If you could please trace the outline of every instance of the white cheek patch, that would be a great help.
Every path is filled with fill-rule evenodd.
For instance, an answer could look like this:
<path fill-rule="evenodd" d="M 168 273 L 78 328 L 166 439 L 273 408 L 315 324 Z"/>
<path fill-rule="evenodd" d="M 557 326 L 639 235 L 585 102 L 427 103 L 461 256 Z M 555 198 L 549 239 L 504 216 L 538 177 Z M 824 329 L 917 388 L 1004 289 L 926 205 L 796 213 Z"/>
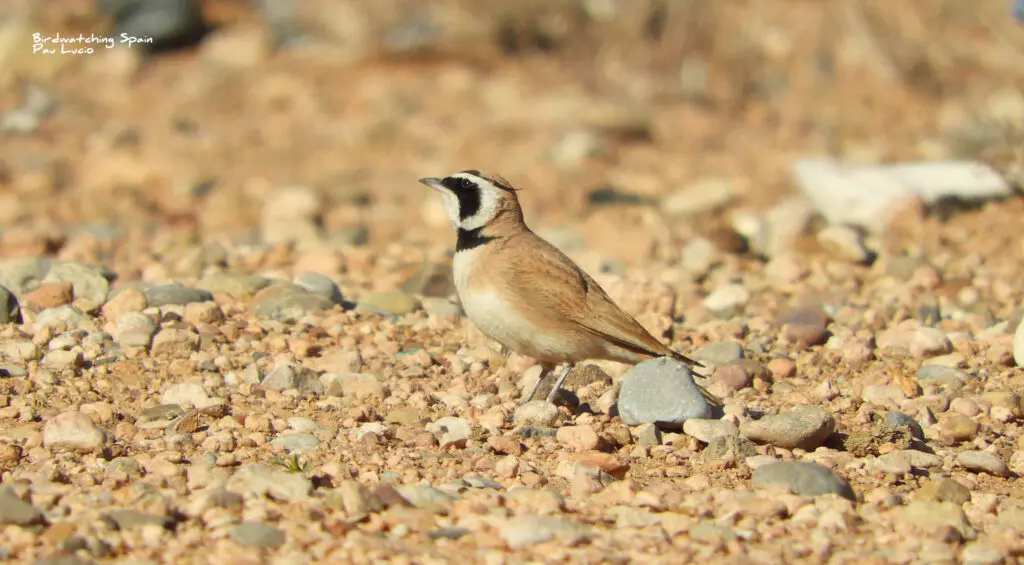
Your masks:
<path fill-rule="evenodd" d="M 442 199 L 442 203 L 451 223 L 452 227 L 457 229 L 459 226 L 459 205 L 457 197 L 452 193 L 447 190 L 441 189 L 439 191 Z"/>

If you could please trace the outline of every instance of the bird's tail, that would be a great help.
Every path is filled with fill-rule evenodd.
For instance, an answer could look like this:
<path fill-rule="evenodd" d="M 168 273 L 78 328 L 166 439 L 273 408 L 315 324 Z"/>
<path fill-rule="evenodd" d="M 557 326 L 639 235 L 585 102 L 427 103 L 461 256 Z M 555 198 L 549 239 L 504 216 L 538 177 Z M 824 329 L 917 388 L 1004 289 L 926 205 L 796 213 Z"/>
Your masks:
<path fill-rule="evenodd" d="M 706 366 L 697 361 L 669 349 L 671 358 L 692 367 L 704 367 Z M 698 383 L 695 383 L 703 396 L 712 406 L 723 406 L 723 401 Z"/>

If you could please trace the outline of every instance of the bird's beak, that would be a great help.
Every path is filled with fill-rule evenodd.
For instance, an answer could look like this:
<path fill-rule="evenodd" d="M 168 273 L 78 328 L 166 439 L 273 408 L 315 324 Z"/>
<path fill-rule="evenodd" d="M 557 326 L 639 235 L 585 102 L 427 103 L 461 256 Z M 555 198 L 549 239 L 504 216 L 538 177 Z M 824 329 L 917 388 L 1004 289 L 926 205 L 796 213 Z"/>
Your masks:
<path fill-rule="evenodd" d="M 442 179 L 438 178 L 428 177 L 419 179 L 419 182 L 427 186 L 436 190 L 440 190 L 443 188 Z"/>

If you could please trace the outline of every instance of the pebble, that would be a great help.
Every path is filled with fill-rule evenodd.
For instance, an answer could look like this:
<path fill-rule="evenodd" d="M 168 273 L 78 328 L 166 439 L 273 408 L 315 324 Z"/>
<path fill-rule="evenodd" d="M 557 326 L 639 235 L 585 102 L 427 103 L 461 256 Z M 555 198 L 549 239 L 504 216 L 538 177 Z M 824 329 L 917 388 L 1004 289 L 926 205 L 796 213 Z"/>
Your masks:
<path fill-rule="evenodd" d="M 19 304 L 15 295 L 4 286 L 0 286 L 0 324 L 17 323 L 22 323 L 22 318 Z"/>
<path fill-rule="evenodd" d="M 971 500 L 971 491 L 961 483 L 955 480 L 948 478 L 937 478 L 929 481 L 921 486 L 915 493 L 915 497 L 922 500 L 927 500 L 941 502 L 950 502 L 959 506 L 968 502 Z"/>
<path fill-rule="evenodd" d="M 952 352 L 952 345 L 950 341 L 942 331 L 935 328 L 925 327 L 920 327 L 914 333 L 910 345 L 910 352 L 912 356 L 925 358 L 943 355 Z"/>
<path fill-rule="evenodd" d="M 698 237 L 688 242 L 683 248 L 680 255 L 680 261 L 684 269 L 696 276 L 702 276 L 709 272 L 715 264 L 718 253 L 718 249 L 712 241 L 702 237 Z"/>
<path fill-rule="evenodd" d="M 182 305 L 212 301 L 213 297 L 210 291 L 202 289 L 183 286 L 179 284 L 162 284 L 146 288 L 143 292 L 149 307 L 161 307 L 171 305 Z"/>
<path fill-rule="evenodd" d="M 445 512 L 457 498 L 452 495 L 430 485 L 416 484 L 411 485 L 398 485 L 394 488 L 403 498 L 415 507 L 424 510 L 435 513 Z"/>
<path fill-rule="evenodd" d="M 203 385 L 197 382 L 184 382 L 182 383 L 175 383 L 168 386 L 161 395 L 160 399 L 162 404 L 167 405 L 190 406 L 200 409 L 220 403 L 212 398 L 211 398 L 204 388 Z"/>
<path fill-rule="evenodd" d="M 64 305 L 53 308 L 49 308 L 41 311 L 36 315 L 35 324 L 42 326 L 51 326 L 63 325 L 69 328 L 80 328 L 89 330 L 93 329 L 94 325 L 93 320 L 81 310 L 75 306 L 71 305 Z"/>
<path fill-rule="evenodd" d="M 775 415 L 767 415 L 757 420 L 749 420 L 741 423 L 740 432 L 743 436 L 755 442 L 790 449 L 800 448 L 809 451 L 813 450 L 823 443 L 835 430 L 835 421 L 833 416 L 818 406 L 799 406 Z"/>
<path fill-rule="evenodd" d="M 45 517 L 43 512 L 36 507 L 20 498 L 10 486 L 0 487 L 0 524 L 26 527 L 45 523 Z"/>
<path fill-rule="evenodd" d="M 881 455 L 874 460 L 874 467 L 879 470 L 899 476 L 911 473 L 913 469 L 910 459 L 906 454 L 900 451 L 895 451 Z"/>
<path fill-rule="evenodd" d="M 115 319 L 113 335 L 116 342 L 124 348 L 141 348 L 148 349 L 158 328 L 156 321 L 150 316 L 140 313 L 126 313 Z"/>
<path fill-rule="evenodd" d="M 79 350 L 56 350 L 48 353 L 43 357 L 41 362 L 43 366 L 54 369 L 65 369 L 81 367 L 84 362 L 83 352 Z"/>
<path fill-rule="evenodd" d="M 953 413 L 949 413 L 941 422 L 940 427 L 942 435 L 951 440 L 958 442 L 963 442 L 972 440 L 978 433 L 980 426 L 975 420 L 961 414 Z"/>
<path fill-rule="evenodd" d="M 978 473 L 982 472 L 1001 477 L 1006 477 L 1010 476 L 1010 471 L 1007 465 L 999 456 L 983 451 L 969 450 L 971 451 L 963 451 L 957 454 L 957 461 L 965 468 L 970 471 Z"/>
<path fill-rule="evenodd" d="M 472 429 L 471 423 L 466 418 L 448 417 L 444 417 L 427 425 L 425 429 L 436 436 L 441 447 L 445 448 L 453 446 L 461 448 L 465 447 L 471 435 Z"/>
<path fill-rule="evenodd" d="M 960 558 L 963 565 L 998 565 L 1004 563 L 1006 558 L 1004 552 L 991 545 L 979 541 L 975 541 L 967 544 L 962 550 Z"/>
<path fill-rule="evenodd" d="M 558 408 L 553 404 L 543 400 L 533 400 L 516 408 L 513 418 L 515 424 L 522 427 L 535 428 L 548 428 L 553 427 L 559 416 Z"/>
<path fill-rule="evenodd" d="M 182 328 L 167 328 L 160 330 L 153 336 L 151 346 L 151 352 L 154 356 L 163 354 L 176 357 L 187 357 L 199 349 L 199 335 L 190 329 Z"/>
<path fill-rule="evenodd" d="M 293 453 L 301 453 L 312 449 L 318 446 L 322 442 L 315 435 L 307 433 L 290 433 L 281 435 L 271 440 L 270 444 L 273 448 Z"/>
<path fill-rule="evenodd" d="M 564 426 L 559 428 L 556 434 L 556 439 L 561 443 L 577 451 L 588 451 L 598 449 L 601 444 L 601 438 L 591 425 L 576 425 L 574 426 Z"/>
<path fill-rule="evenodd" d="M 817 235 L 817 241 L 831 257 L 855 263 L 867 263 L 871 256 L 870 252 L 865 248 L 860 234 L 852 228 L 841 225 L 831 225 L 822 229 Z"/>
<path fill-rule="evenodd" d="M 324 373 L 319 378 L 325 394 L 332 394 L 327 391 L 340 391 L 342 396 L 362 400 L 382 400 L 388 396 L 388 390 L 375 375 L 367 373 Z"/>
<path fill-rule="evenodd" d="M 46 420 L 43 426 L 42 439 L 44 446 L 50 449 L 68 449 L 81 452 L 95 452 L 101 450 L 106 442 L 106 436 L 103 430 L 96 426 L 89 417 L 78 411 L 66 411 Z"/>
<path fill-rule="evenodd" d="M 716 367 L 712 376 L 713 382 L 720 383 L 728 390 L 733 391 L 741 390 L 752 385 L 754 378 L 754 373 L 750 370 L 750 366 L 743 361 L 750 361 L 756 365 L 756 361 L 741 359 L 741 360 Z"/>
<path fill-rule="evenodd" d="M 256 497 L 269 496 L 277 500 L 288 502 L 303 500 L 312 492 L 312 485 L 310 480 L 301 473 L 295 473 L 282 469 L 272 469 L 260 463 L 249 463 L 243 466 L 230 477 L 224 486 L 227 490 L 240 494 L 246 497 Z"/>
<path fill-rule="evenodd" d="M 285 534 L 281 529 L 273 525 L 260 522 L 246 522 L 235 526 L 231 528 L 230 533 L 231 537 L 238 543 L 244 546 L 263 547 L 273 549 L 277 548 L 284 544 L 285 540 Z"/>
<path fill-rule="evenodd" d="M 309 314 L 329 309 L 334 306 L 331 300 L 319 294 L 311 292 L 300 286 L 290 283 L 279 283 L 267 287 L 257 292 L 250 302 L 248 307 L 250 312 L 259 317 L 286 323 L 295 323 Z"/>
<path fill-rule="evenodd" d="M 254 296 L 261 290 L 269 286 L 272 281 L 264 277 L 245 274 L 220 272 L 222 273 L 212 273 L 203 277 L 196 286 L 209 292 L 226 294 L 237 299 L 245 299 Z"/>
<path fill-rule="evenodd" d="M 700 346 L 694 350 L 690 356 L 694 359 L 706 365 L 714 366 L 725 365 L 736 361 L 743 358 L 744 352 L 742 345 L 733 341 L 715 341 Z"/>
<path fill-rule="evenodd" d="M 383 315 L 388 315 L 399 316 L 407 314 L 419 308 L 421 303 L 413 296 L 403 292 L 397 291 L 389 291 L 387 292 L 375 292 L 370 294 L 358 303 L 359 307 Z"/>
<path fill-rule="evenodd" d="M 58 282 L 54 283 L 46 283 L 42 284 L 34 290 L 24 296 L 27 301 L 36 305 L 41 309 L 50 308 L 72 303 L 73 299 L 73 288 L 71 284 L 67 282 Z"/>
<path fill-rule="evenodd" d="M 738 313 L 739 310 L 748 303 L 751 297 L 751 293 L 743 284 L 730 283 L 718 287 L 713 290 L 703 299 L 702 304 L 706 309 L 718 316 L 723 317 L 729 317 Z"/>
<path fill-rule="evenodd" d="M 185 305 L 183 317 L 184 320 L 194 324 L 205 324 L 218 325 L 224 322 L 224 315 L 222 310 L 218 304 L 212 301 L 205 301 L 203 302 L 192 302 Z"/>
<path fill-rule="evenodd" d="M 343 301 L 343 296 L 341 291 L 337 284 L 329 277 L 319 273 L 308 271 L 304 271 L 295 275 L 292 282 L 310 292 L 321 295 L 335 304 L 341 304 Z"/>
<path fill-rule="evenodd" d="M 920 440 L 924 440 L 924 431 L 918 422 L 909 416 L 901 412 L 892 410 L 887 410 L 885 418 L 886 424 L 892 427 L 901 427 L 905 426 L 909 428 L 913 437 Z"/>
<path fill-rule="evenodd" d="M 778 316 L 775 321 L 776 326 L 781 328 L 783 337 L 789 342 L 801 344 L 806 347 L 824 344 L 829 337 L 828 326 L 830 319 L 827 313 L 819 307 L 804 306 L 788 309 Z"/>
<path fill-rule="evenodd" d="M 915 377 L 922 386 L 932 385 L 946 388 L 952 390 L 960 390 L 969 379 L 968 373 L 960 369 L 940 365 L 928 364 L 923 364 L 918 370 Z"/>
<path fill-rule="evenodd" d="M 618 412 L 624 424 L 631 426 L 647 423 L 656 424 L 666 429 L 681 429 L 685 421 L 692 418 L 708 419 L 713 415 L 712 407 L 701 393 L 689 368 L 680 362 L 665 358 L 655 358 L 637 364 L 623 376 L 617 399 Z"/>
<path fill-rule="evenodd" d="M 72 284 L 74 299 L 79 300 L 87 300 L 91 305 L 99 306 L 106 302 L 109 289 L 109 282 L 103 275 L 101 271 L 93 267 L 75 263 L 68 262 L 54 264 L 42 282 L 46 283 L 55 282 L 66 282 Z"/>
<path fill-rule="evenodd" d="M 739 431 L 735 424 L 727 420 L 701 419 L 690 419 L 683 423 L 682 431 L 687 435 L 709 444 L 719 437 L 734 437 L 739 435 Z"/>
<path fill-rule="evenodd" d="M 131 313 L 139 313 L 146 309 L 148 305 L 145 295 L 141 290 L 131 287 L 116 287 L 110 291 L 111 295 L 108 300 L 103 306 L 101 310 L 103 316 L 109 320 L 117 320 Z"/>
<path fill-rule="evenodd" d="M 586 538 L 586 529 L 582 526 L 557 516 L 536 515 L 522 515 L 505 520 L 499 527 L 499 535 L 511 550 L 520 549 L 558 538 L 560 544 L 567 546 L 573 546 Z"/>
<path fill-rule="evenodd" d="M 41 353 L 39 347 L 31 341 L 27 340 L 14 340 L 3 342 L 0 346 L 0 352 L 6 358 L 12 361 L 23 363 L 37 360 L 41 358 Z"/>
<path fill-rule="evenodd" d="M 787 486 L 797 495 L 812 496 L 834 493 L 851 500 L 855 498 L 850 484 L 845 480 L 840 478 L 829 468 L 816 463 L 799 461 L 787 461 L 760 466 L 755 468 L 751 476 L 751 482 L 755 485 L 781 484 Z"/>
<path fill-rule="evenodd" d="M 926 500 L 913 500 L 907 506 L 903 507 L 900 516 L 902 520 L 915 526 L 928 533 L 933 533 L 938 529 L 944 527 L 952 527 L 962 539 L 970 539 L 974 537 L 975 533 L 962 508 L 958 505 L 948 502 L 941 502 Z"/>

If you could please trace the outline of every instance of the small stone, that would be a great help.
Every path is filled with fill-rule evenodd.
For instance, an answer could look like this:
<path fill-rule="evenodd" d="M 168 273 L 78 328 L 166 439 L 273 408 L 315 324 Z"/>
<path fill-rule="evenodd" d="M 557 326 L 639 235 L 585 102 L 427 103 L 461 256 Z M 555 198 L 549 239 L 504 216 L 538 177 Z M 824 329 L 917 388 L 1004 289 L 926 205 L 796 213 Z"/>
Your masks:
<path fill-rule="evenodd" d="M 785 311 L 775 319 L 775 325 L 781 328 L 783 337 L 789 342 L 799 344 L 805 347 L 820 345 L 825 343 L 829 336 L 827 327 L 830 322 L 829 316 L 819 307 L 806 306 L 793 308 Z"/>
<path fill-rule="evenodd" d="M 748 303 L 751 297 L 750 291 L 745 288 L 742 284 L 730 283 L 716 288 L 703 299 L 702 304 L 709 311 L 721 317 L 728 317 L 732 315 Z"/>
<path fill-rule="evenodd" d="M 137 460 L 129 457 L 118 457 L 111 460 L 104 469 L 105 476 L 115 476 L 122 475 L 131 478 L 138 478 L 143 475 L 142 466 Z"/>
<path fill-rule="evenodd" d="M 388 391 L 375 375 L 367 373 L 346 373 L 342 374 L 330 373 L 325 373 L 319 377 L 325 393 L 331 390 L 341 389 L 341 395 L 359 400 L 382 400 L 388 396 Z"/>
<path fill-rule="evenodd" d="M 41 309 L 50 308 L 70 304 L 73 300 L 73 288 L 71 284 L 67 282 L 56 282 L 54 283 L 44 283 L 31 292 L 25 295 L 25 300 L 37 306 Z"/>
<path fill-rule="evenodd" d="M 969 379 L 968 374 L 962 370 L 946 366 L 930 364 L 923 364 L 917 371 L 916 376 L 919 383 L 923 386 L 930 384 L 952 390 L 960 390 Z"/>
<path fill-rule="evenodd" d="M 955 413 L 949 413 L 942 421 L 940 425 L 941 432 L 943 436 L 953 441 L 958 442 L 970 441 L 977 435 L 980 428 L 979 424 L 971 418 Z"/>
<path fill-rule="evenodd" d="M 129 509 L 115 509 L 105 513 L 104 518 L 114 524 L 120 530 L 126 530 L 151 525 L 155 525 L 164 528 L 168 528 L 173 526 L 174 522 L 173 518 L 166 516 L 160 516 L 148 514 Z"/>
<path fill-rule="evenodd" d="M 767 367 L 773 379 L 777 381 L 791 378 L 796 375 L 796 363 L 790 359 L 782 357 L 776 357 L 769 362 Z M 831 381 L 822 381 L 825 383 Z"/>
<path fill-rule="evenodd" d="M 682 431 L 687 435 L 709 444 L 718 437 L 739 436 L 739 429 L 730 421 L 726 420 L 702 419 L 689 419 L 683 425 Z"/>
<path fill-rule="evenodd" d="M 157 323 L 150 316 L 140 313 L 126 313 L 117 318 L 114 325 L 114 338 L 123 348 L 148 348 L 158 327 Z"/>
<path fill-rule="evenodd" d="M 291 502 L 305 499 L 310 494 L 312 487 L 310 480 L 300 473 L 293 473 L 283 469 L 277 470 L 258 463 L 250 463 L 243 466 L 230 477 L 224 487 L 228 490 L 249 497 L 256 497 L 269 496 L 274 499 L 286 502 Z"/>
<path fill-rule="evenodd" d="M 382 315 L 391 315 L 400 316 L 412 312 L 420 307 L 419 301 L 411 295 L 398 291 L 391 291 L 389 292 L 378 292 L 372 293 L 358 303 L 360 307 Z"/>
<path fill-rule="evenodd" d="M 109 289 L 109 283 L 100 270 L 93 267 L 71 262 L 54 264 L 42 282 L 46 283 L 53 282 L 66 282 L 72 284 L 74 299 L 87 301 L 94 306 L 99 306 L 105 303 Z"/>
<path fill-rule="evenodd" d="M 834 493 L 851 500 L 854 500 L 854 493 L 848 482 L 840 478 L 829 468 L 816 463 L 797 461 L 787 461 L 760 466 L 755 469 L 750 477 L 753 485 L 781 484 L 787 486 L 795 493 L 799 495 L 812 496 Z"/>
<path fill-rule="evenodd" d="M 54 369 L 71 369 L 81 367 L 85 361 L 82 352 L 78 350 L 55 350 L 48 353 L 42 358 L 42 365 Z"/>
<path fill-rule="evenodd" d="M 886 424 L 892 427 L 908 427 L 911 431 L 912 436 L 917 439 L 924 439 L 924 433 L 922 428 L 919 423 L 912 418 L 899 411 L 890 410 L 886 412 Z"/>
<path fill-rule="evenodd" d="M 128 314 L 141 312 L 148 307 L 145 295 L 141 290 L 133 287 L 115 287 L 110 294 L 113 295 L 109 299 L 103 306 L 101 310 L 104 317 L 109 320 L 117 320 Z"/>
<path fill-rule="evenodd" d="M 685 421 L 692 418 L 711 418 L 712 408 L 694 380 L 691 370 L 681 362 L 662 357 L 644 361 L 634 366 L 623 376 L 617 402 L 620 417 L 625 424 L 631 426 L 647 423 L 652 423 L 667 429 L 681 429 Z"/>
<path fill-rule="evenodd" d="M 958 481 L 948 478 L 938 478 L 931 480 L 920 487 L 915 494 L 915 498 L 926 500 L 941 502 L 950 502 L 959 506 L 971 500 L 971 493 L 969 489 Z"/>
<path fill-rule="evenodd" d="M 174 420 L 184 416 L 186 412 L 179 404 L 163 404 L 144 409 L 140 411 L 137 418 L 139 423 L 145 423 L 155 421 Z M 208 399 L 203 391 L 204 398 Z"/>
<path fill-rule="evenodd" d="M 3 342 L 0 346 L 0 352 L 5 357 L 14 362 L 24 363 L 40 359 L 41 353 L 38 346 L 30 340 L 15 340 Z"/>
<path fill-rule="evenodd" d="M 380 498 L 356 480 L 342 480 L 337 489 L 340 495 L 343 507 L 349 520 L 357 520 L 366 516 L 371 513 L 378 512 L 384 508 L 384 505 Z"/>
<path fill-rule="evenodd" d="M 31 504 L 21 499 L 10 486 L 0 487 L 0 524 L 7 525 L 15 525 L 25 527 L 46 523 L 46 520 L 43 512 Z"/>
<path fill-rule="evenodd" d="M 271 280 L 264 277 L 234 273 L 212 273 L 200 280 L 197 287 L 213 293 L 222 293 L 237 299 L 246 299 L 252 297 L 271 284 Z"/>
<path fill-rule="evenodd" d="M 571 522 L 560 517 L 539 515 L 522 515 L 508 519 L 499 526 L 499 534 L 509 548 L 515 550 L 546 542 L 558 538 L 562 544 L 568 546 L 574 545 L 586 537 L 586 529 L 582 526 Z"/>
<path fill-rule="evenodd" d="M 321 442 L 315 435 L 307 433 L 289 433 L 274 438 L 270 443 L 271 447 L 293 453 L 301 453 L 312 449 L 318 446 Z"/>
<path fill-rule="evenodd" d="M 705 459 L 709 461 L 729 461 L 736 462 L 743 461 L 749 458 L 757 455 L 757 449 L 754 443 L 746 438 L 742 437 L 738 435 L 721 435 L 712 437 L 702 454 Z"/>
<path fill-rule="evenodd" d="M 212 301 L 197 302 L 197 301 L 186 304 L 183 317 L 185 321 L 195 324 L 205 324 L 218 325 L 224 322 L 224 316 L 223 312 L 218 304 Z"/>
<path fill-rule="evenodd" d="M 575 426 L 564 426 L 558 429 L 556 435 L 556 439 L 563 444 L 578 451 L 588 451 L 598 449 L 601 443 L 601 439 L 592 426 L 586 425 L 577 425 Z"/>
<path fill-rule="evenodd" d="M 910 349 L 911 355 L 924 358 L 944 355 L 952 351 L 952 345 L 950 341 L 942 331 L 935 328 L 925 327 L 920 327 L 914 333 L 910 345 Z"/>
<path fill-rule="evenodd" d="M 446 511 L 456 497 L 443 491 L 428 485 L 414 484 L 412 485 L 399 485 L 394 488 L 399 494 L 403 498 L 415 507 L 435 513 Z"/>
<path fill-rule="evenodd" d="M 884 472 L 899 476 L 905 475 L 911 473 L 913 468 L 909 457 L 904 453 L 900 451 L 894 451 L 879 456 L 874 462 L 875 468 Z"/>
<path fill-rule="evenodd" d="M 744 353 L 742 345 L 733 341 L 717 341 L 705 344 L 695 349 L 691 355 L 692 358 L 706 365 L 713 366 L 725 365 L 743 358 Z"/>
<path fill-rule="evenodd" d="M 830 256 L 856 263 L 866 263 L 870 258 L 871 254 L 864 246 L 860 234 L 852 228 L 841 225 L 830 225 L 821 230 L 817 235 L 818 242 Z"/>
<path fill-rule="evenodd" d="M 161 307 L 169 305 L 186 305 L 192 303 L 213 301 L 213 297 L 210 291 L 202 289 L 186 287 L 179 284 L 164 284 L 148 287 L 143 291 L 149 307 Z"/>
<path fill-rule="evenodd" d="M 42 438 L 44 446 L 50 449 L 68 449 L 83 452 L 93 452 L 101 450 L 106 442 L 106 436 L 102 429 L 96 426 L 89 417 L 79 411 L 67 411 L 59 414 L 45 422 L 43 426 Z"/>
<path fill-rule="evenodd" d="M 172 383 L 161 395 L 161 403 L 165 405 L 186 405 L 200 409 L 219 403 L 209 396 L 201 384 L 197 382 Z"/>
<path fill-rule="evenodd" d="M 974 472 L 984 472 L 996 476 L 1005 477 L 1010 476 L 1010 471 L 1006 463 L 999 457 L 993 454 L 982 451 L 964 451 L 957 454 L 957 461 L 968 470 Z"/>
<path fill-rule="evenodd" d="M 559 414 L 558 409 L 554 404 L 540 400 L 533 400 L 516 408 L 513 419 L 516 425 L 523 427 L 538 428 L 549 428 L 553 426 L 557 420 Z"/>
<path fill-rule="evenodd" d="M 295 323 L 309 314 L 329 309 L 334 306 L 331 300 L 319 294 L 313 293 L 300 286 L 289 283 L 278 283 L 260 290 L 252 299 L 248 308 L 256 316 L 286 323 Z"/>
<path fill-rule="evenodd" d="M 907 396 L 905 392 L 896 386 L 888 385 L 868 385 L 862 390 L 861 397 L 865 403 L 881 406 L 892 407 L 898 407 L 906 400 Z"/>
<path fill-rule="evenodd" d="M 36 316 L 35 323 L 40 326 L 51 326 L 63 325 L 70 329 L 74 328 L 78 328 L 90 330 L 94 329 L 94 324 L 92 319 L 78 308 L 72 305 L 57 306 L 59 307 L 50 308 L 40 311 Z"/>
<path fill-rule="evenodd" d="M 998 548 L 983 542 L 976 541 L 968 544 L 964 547 L 961 553 L 961 562 L 965 565 L 999 565 L 1005 562 L 1006 554 Z"/>
<path fill-rule="evenodd" d="M 426 430 L 436 436 L 442 449 L 449 447 L 453 447 L 464 448 L 469 440 L 472 430 L 472 426 L 470 422 L 464 418 L 448 417 L 443 417 L 436 421 L 427 425 Z"/>
<path fill-rule="evenodd" d="M 707 177 L 691 181 L 687 186 L 673 191 L 662 201 L 661 208 L 670 215 L 677 216 L 697 216 L 710 213 L 727 205 L 736 197 L 736 181 L 722 177 Z"/>
<path fill-rule="evenodd" d="M 713 382 L 720 383 L 728 390 L 733 391 L 737 391 L 749 387 L 753 383 L 754 375 L 748 371 L 748 366 L 741 362 L 749 360 L 739 360 L 738 362 L 734 362 L 716 367 L 712 377 Z"/>
<path fill-rule="evenodd" d="M 964 539 L 974 538 L 975 533 L 961 507 L 958 505 L 947 502 L 940 502 L 925 500 L 914 500 L 902 509 L 901 519 L 928 532 L 933 532 L 943 527 L 952 527 Z"/>
<path fill-rule="evenodd" d="M 755 442 L 790 449 L 798 448 L 811 451 L 823 443 L 835 430 L 835 421 L 832 415 L 818 406 L 799 406 L 790 410 L 774 415 L 767 415 L 758 420 L 744 421 L 740 427 L 740 433 L 745 437 Z"/>
<path fill-rule="evenodd" d="M 337 284 L 329 277 L 319 273 L 308 271 L 304 271 L 295 275 L 293 279 L 294 284 L 303 288 L 310 292 L 320 295 L 328 299 L 335 304 L 341 304 L 343 301 L 343 296 L 341 291 Z"/>
<path fill-rule="evenodd" d="M 153 337 L 151 347 L 151 352 L 154 356 L 163 354 L 178 357 L 187 357 L 199 349 L 200 342 L 198 334 L 188 329 L 170 328 L 159 330 Z"/>
<path fill-rule="evenodd" d="M 285 543 L 285 534 L 281 529 L 273 525 L 257 522 L 247 522 L 234 526 L 230 531 L 231 537 L 239 544 L 245 546 L 262 547 L 274 549 L 279 547 Z"/>

